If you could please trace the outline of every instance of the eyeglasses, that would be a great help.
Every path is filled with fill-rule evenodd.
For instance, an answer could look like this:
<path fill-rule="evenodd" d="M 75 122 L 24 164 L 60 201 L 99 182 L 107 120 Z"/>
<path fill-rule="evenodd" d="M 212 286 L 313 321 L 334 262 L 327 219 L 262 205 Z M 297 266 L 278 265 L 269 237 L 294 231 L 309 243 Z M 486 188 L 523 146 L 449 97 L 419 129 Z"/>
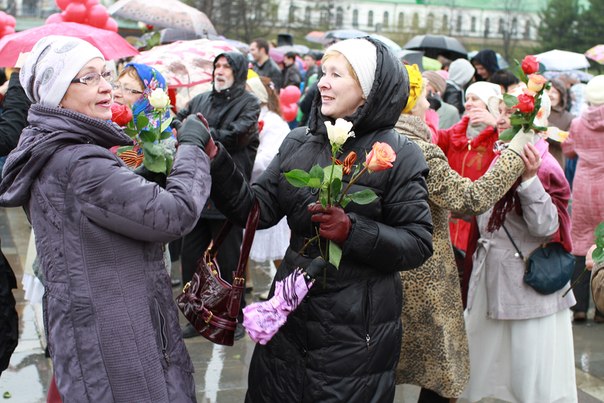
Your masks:
<path fill-rule="evenodd" d="M 111 82 L 113 78 L 113 74 L 112 71 L 106 71 L 101 73 L 93 72 L 87 74 L 79 78 L 74 78 L 70 83 L 79 83 L 87 85 L 95 86 L 99 84 L 101 76 L 106 82 Z"/>
<path fill-rule="evenodd" d="M 133 95 L 140 95 L 144 94 L 144 92 L 139 90 L 131 89 L 123 86 L 121 83 L 117 82 L 112 82 L 111 84 L 114 90 L 114 91 L 119 89 L 122 93 L 129 93 Z"/>

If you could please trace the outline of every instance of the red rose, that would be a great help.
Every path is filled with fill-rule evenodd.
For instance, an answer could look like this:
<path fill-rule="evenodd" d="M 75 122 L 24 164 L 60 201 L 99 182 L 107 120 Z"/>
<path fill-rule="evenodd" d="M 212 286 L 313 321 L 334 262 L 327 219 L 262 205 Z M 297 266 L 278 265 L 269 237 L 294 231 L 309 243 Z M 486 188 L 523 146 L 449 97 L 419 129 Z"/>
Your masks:
<path fill-rule="evenodd" d="M 513 107 L 516 108 L 522 113 L 532 113 L 535 107 L 535 102 L 534 97 L 531 96 L 526 94 L 522 94 L 518 96 L 518 104 Z"/>
<path fill-rule="evenodd" d="M 539 70 L 539 63 L 536 58 L 536 57 L 531 55 L 527 55 L 522 61 L 521 66 L 521 68 L 526 75 L 532 74 L 538 72 Z"/>
<path fill-rule="evenodd" d="M 133 116 L 132 111 L 130 107 L 126 105 L 121 105 L 114 102 L 111 107 L 112 115 L 111 120 L 121 127 L 125 126 L 132 120 Z"/>

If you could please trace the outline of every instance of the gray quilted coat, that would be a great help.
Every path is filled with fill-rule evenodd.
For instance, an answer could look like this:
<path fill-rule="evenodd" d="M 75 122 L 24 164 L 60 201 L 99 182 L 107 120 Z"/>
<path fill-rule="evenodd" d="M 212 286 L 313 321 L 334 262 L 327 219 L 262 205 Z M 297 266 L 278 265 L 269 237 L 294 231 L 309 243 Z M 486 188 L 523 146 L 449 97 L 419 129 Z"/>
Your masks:
<path fill-rule="evenodd" d="M 67 110 L 33 105 L 28 116 L 30 126 L 23 131 L 18 147 L 8 156 L 0 189 L 0 205 L 8 207 L 24 206 L 36 234 L 36 246 L 45 278 L 44 317 L 58 388 L 64 402 L 195 402 L 193 367 L 180 333 L 176 306 L 173 300 L 169 278 L 164 266 L 162 245 L 185 234 L 196 223 L 210 191 L 209 161 L 201 149 L 192 145 L 181 145 L 165 190 L 133 173 L 107 149 L 112 146 L 129 144 L 130 140 L 116 125 Z"/>

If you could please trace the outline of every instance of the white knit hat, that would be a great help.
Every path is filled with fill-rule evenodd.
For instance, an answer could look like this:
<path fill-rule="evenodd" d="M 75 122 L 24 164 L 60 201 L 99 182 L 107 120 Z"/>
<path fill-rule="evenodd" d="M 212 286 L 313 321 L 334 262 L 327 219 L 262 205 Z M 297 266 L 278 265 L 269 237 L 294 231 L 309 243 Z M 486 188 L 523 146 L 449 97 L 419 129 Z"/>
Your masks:
<path fill-rule="evenodd" d="M 483 81 L 479 81 L 472 84 L 467 88 L 466 93 L 466 97 L 471 94 L 476 95 L 487 107 L 490 113 L 494 116 L 499 116 L 499 103 L 502 98 L 501 90 L 500 86 L 492 83 Z"/>
<path fill-rule="evenodd" d="M 20 82 L 27 96 L 32 102 L 47 106 L 55 107 L 59 105 L 72 81 L 81 69 L 91 60 L 97 58 L 104 59 L 102 53 L 90 43 L 79 38 L 54 35 L 40 39 L 34 46 L 20 72 Z"/>
<path fill-rule="evenodd" d="M 374 82 L 377 63 L 377 49 L 372 43 L 365 39 L 349 39 L 337 42 L 329 47 L 327 50 L 333 50 L 342 54 L 348 61 L 358 77 L 365 100 L 370 92 Z"/>
<path fill-rule="evenodd" d="M 592 105 L 599 105 L 604 104 L 604 75 L 599 75 L 592 78 L 586 85 L 584 94 L 587 102 Z"/>

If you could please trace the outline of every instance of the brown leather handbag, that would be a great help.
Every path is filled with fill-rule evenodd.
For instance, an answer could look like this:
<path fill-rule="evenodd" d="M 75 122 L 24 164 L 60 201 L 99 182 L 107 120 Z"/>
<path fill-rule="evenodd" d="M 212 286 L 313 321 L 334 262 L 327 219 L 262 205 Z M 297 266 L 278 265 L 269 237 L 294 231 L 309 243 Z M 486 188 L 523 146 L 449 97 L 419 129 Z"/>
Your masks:
<path fill-rule="evenodd" d="M 259 218 L 259 207 L 257 201 L 251 209 L 246 224 L 239 260 L 236 270 L 233 274 L 233 285 L 221 278 L 216 258 L 221 244 L 232 227 L 232 223 L 227 221 L 216 238 L 211 244 L 198 263 L 197 270 L 191 281 L 184 286 L 183 291 L 176 299 L 177 305 L 187 319 L 202 336 L 217 344 L 232 346 L 242 297 L 245 287 L 245 269 Z"/>

